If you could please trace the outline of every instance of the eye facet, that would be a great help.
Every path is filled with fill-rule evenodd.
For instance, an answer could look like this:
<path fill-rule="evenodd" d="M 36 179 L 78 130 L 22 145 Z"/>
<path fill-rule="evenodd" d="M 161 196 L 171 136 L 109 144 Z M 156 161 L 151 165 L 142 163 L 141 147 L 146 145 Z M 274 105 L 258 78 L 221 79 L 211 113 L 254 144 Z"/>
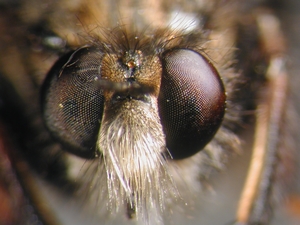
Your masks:
<path fill-rule="evenodd" d="M 207 143 L 211 140 L 217 131 L 222 121 L 224 115 L 226 103 L 226 96 L 222 81 L 216 69 L 210 64 L 206 58 L 194 51 L 186 49 L 174 49 L 165 52 L 162 57 L 163 72 L 162 77 L 160 94 L 158 100 L 159 112 L 166 137 L 167 147 L 174 159 L 180 159 L 188 157 L 203 149 Z"/>
<path fill-rule="evenodd" d="M 42 107 L 45 120 L 47 126 L 53 135 L 63 143 L 67 148 L 71 152 L 82 157 L 91 158 L 95 156 L 95 145 L 100 125 L 101 118 L 103 113 L 103 104 L 104 98 L 101 91 L 95 83 L 101 77 L 100 72 L 100 64 L 103 54 L 93 48 L 85 47 L 70 53 L 60 58 L 51 69 L 49 73 L 42 89 Z"/>

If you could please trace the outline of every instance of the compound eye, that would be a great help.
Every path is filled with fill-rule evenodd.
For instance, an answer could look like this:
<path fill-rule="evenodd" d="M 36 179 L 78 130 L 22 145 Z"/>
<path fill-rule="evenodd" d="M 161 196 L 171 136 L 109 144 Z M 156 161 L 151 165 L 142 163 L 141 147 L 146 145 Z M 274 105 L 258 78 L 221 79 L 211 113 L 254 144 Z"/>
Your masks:
<path fill-rule="evenodd" d="M 173 159 L 182 159 L 192 155 L 203 149 L 208 142 L 212 139 L 220 126 L 224 115 L 226 104 L 226 96 L 223 84 L 217 71 L 209 61 L 200 54 L 194 51 L 186 49 L 175 49 L 165 52 L 162 56 L 163 73 L 162 76 L 160 93 L 158 103 L 161 120 L 166 137 L 167 147 L 171 154 Z"/>
<path fill-rule="evenodd" d="M 60 58 L 53 66 L 48 75 L 42 88 L 42 107 L 44 119 L 47 126 L 51 133 L 65 146 L 67 150 L 79 156 L 92 159 L 95 155 L 95 145 L 103 112 L 104 98 L 102 92 L 96 84 L 96 81 L 101 78 L 100 73 L 100 65 L 102 57 L 101 53 L 95 49 L 89 47 L 85 47 L 70 53 Z"/>

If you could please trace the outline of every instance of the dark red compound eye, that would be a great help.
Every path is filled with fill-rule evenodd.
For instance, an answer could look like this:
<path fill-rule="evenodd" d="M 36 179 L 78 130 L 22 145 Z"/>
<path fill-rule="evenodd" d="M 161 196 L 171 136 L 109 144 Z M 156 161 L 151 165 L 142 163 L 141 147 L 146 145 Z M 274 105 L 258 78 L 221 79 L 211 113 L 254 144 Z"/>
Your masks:
<path fill-rule="evenodd" d="M 216 69 L 200 54 L 194 51 L 186 49 L 174 49 L 165 52 L 162 56 L 163 73 L 162 76 L 160 93 L 158 103 L 161 120 L 166 137 L 167 147 L 173 159 L 182 159 L 192 155 L 203 149 L 208 142 L 212 139 L 220 126 L 224 115 L 226 104 L 226 95 L 222 81 Z"/>
<path fill-rule="evenodd" d="M 103 112 L 104 102 L 104 97 L 96 84 L 97 80 L 101 79 L 101 70 L 100 64 L 103 54 L 95 48 L 84 47 L 63 56 L 53 66 L 49 73 L 42 89 L 42 104 L 44 119 L 47 126 L 51 133 L 65 146 L 67 150 L 79 156 L 87 158 L 91 158 L 95 157 L 95 146 Z"/>

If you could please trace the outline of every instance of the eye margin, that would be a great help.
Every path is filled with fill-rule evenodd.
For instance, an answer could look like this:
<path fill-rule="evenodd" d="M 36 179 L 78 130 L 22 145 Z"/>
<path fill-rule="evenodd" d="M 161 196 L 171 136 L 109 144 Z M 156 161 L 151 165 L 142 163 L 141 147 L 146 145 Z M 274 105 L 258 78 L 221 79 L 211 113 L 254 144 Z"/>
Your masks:
<path fill-rule="evenodd" d="M 211 62 L 202 54 L 192 49 L 186 48 L 174 48 L 163 51 L 160 58 L 163 66 L 162 80 L 161 84 L 161 88 L 158 100 L 159 112 L 165 135 L 166 135 L 167 149 L 173 160 L 178 160 L 190 157 L 203 149 L 213 138 L 220 127 L 222 123 L 225 114 L 226 108 L 226 93 L 224 85 L 220 76 L 217 70 Z M 168 107 L 164 107 L 162 103 L 171 101 L 173 101 L 169 99 L 165 99 L 167 91 L 162 90 L 164 83 L 168 83 L 165 78 L 166 78 L 168 73 L 166 66 L 169 62 L 168 61 L 169 59 L 165 56 L 181 51 L 183 51 L 184 53 L 193 54 L 200 58 L 204 62 L 206 66 L 216 79 L 218 84 L 218 99 L 216 102 L 216 106 L 214 107 L 217 112 L 211 117 L 212 121 L 205 125 L 206 129 L 204 129 L 208 134 L 208 136 L 200 138 L 197 144 L 193 143 L 193 137 L 187 137 L 187 133 L 183 131 L 183 132 L 180 131 L 184 137 L 188 139 L 184 143 L 180 143 L 179 141 L 181 137 L 178 134 L 176 137 L 172 137 L 172 133 L 175 129 L 178 133 L 178 128 L 167 121 L 172 117 L 172 110 L 165 109 Z M 197 132 L 197 127 L 193 129 Z M 185 148 L 189 150 L 181 151 Z M 185 122 L 183 125 L 188 127 Z M 179 119 L 179 116 L 174 115 Z M 168 97 L 166 98 L 170 97 L 170 93 Z"/>
<path fill-rule="evenodd" d="M 68 52 L 60 57 L 59 58 L 52 66 L 47 74 L 43 83 L 40 89 L 40 102 L 42 113 L 43 115 L 44 111 L 45 105 L 46 104 L 45 100 L 47 96 L 47 91 L 50 87 L 53 77 L 58 75 L 66 63 L 75 52 L 77 50 L 72 50 Z"/>

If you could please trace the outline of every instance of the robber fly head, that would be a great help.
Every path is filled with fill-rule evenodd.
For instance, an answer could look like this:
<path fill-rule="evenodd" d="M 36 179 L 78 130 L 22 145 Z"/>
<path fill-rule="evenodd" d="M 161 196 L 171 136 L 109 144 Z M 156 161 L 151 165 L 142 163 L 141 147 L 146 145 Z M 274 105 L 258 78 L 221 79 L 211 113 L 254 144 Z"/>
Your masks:
<path fill-rule="evenodd" d="M 105 171 L 110 198 L 118 200 L 125 198 L 137 212 L 149 199 L 151 205 L 154 198 L 162 199 L 164 182 L 171 179 L 168 175 L 167 161 L 183 159 L 192 156 L 202 149 L 214 136 L 220 126 L 224 115 L 226 98 L 224 87 L 217 71 L 207 58 L 196 49 L 189 48 L 177 42 L 173 44 L 160 41 L 155 46 L 150 39 L 143 42 L 138 41 L 133 45 L 127 45 L 121 52 L 119 48 L 109 47 L 112 43 L 82 47 L 63 56 L 57 61 L 50 71 L 44 85 L 42 96 L 43 112 L 46 124 L 53 136 L 60 140 L 67 150 L 79 156 L 90 159 L 99 157 Z"/>

